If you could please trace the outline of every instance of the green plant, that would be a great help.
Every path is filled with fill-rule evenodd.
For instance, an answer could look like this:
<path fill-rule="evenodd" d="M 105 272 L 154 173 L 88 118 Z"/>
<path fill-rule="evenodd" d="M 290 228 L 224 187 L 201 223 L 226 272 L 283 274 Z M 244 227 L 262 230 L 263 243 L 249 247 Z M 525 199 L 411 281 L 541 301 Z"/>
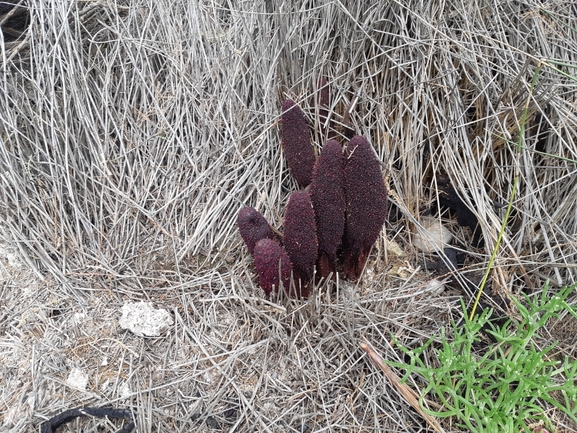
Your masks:
<path fill-rule="evenodd" d="M 399 344 L 400 349 L 410 358 L 410 365 L 388 361 L 391 366 L 407 369 L 403 381 L 416 373 L 425 379 L 427 385 L 421 394 L 420 403 L 422 407 L 425 398 L 437 401 L 441 405 L 436 411 L 423 407 L 425 412 L 436 417 L 454 417 L 457 425 L 473 432 L 508 432 L 529 431 L 529 423 L 542 420 L 547 429 L 552 427 L 543 407 L 548 403 L 564 413 L 577 423 L 575 400 L 577 402 L 577 361 L 565 358 L 562 362 L 548 357 L 555 344 L 542 349 L 535 343 L 535 338 L 550 318 L 555 317 L 563 310 L 577 317 L 574 309 L 565 300 L 577 285 L 564 288 L 557 294 L 549 297 L 547 284 L 536 300 L 525 295 L 525 302 L 514 299 L 519 314 L 498 328 L 490 320 L 492 310 L 488 309 L 472 319 L 468 318 L 464 307 L 464 322 L 461 326 L 453 323 L 453 342 L 442 332 L 441 337 L 441 347 L 433 350 L 437 362 L 431 363 L 424 361 L 424 355 L 429 352 L 435 338 L 432 338 L 420 349 L 410 349 Z M 482 329 L 493 337 L 495 343 L 483 350 L 476 350 Z"/>

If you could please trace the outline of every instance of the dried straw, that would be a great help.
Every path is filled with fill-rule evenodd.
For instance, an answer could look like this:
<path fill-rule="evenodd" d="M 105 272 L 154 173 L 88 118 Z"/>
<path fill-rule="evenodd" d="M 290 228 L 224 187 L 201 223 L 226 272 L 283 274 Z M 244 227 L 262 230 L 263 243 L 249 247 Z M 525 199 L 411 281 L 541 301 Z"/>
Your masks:
<path fill-rule="evenodd" d="M 427 431 L 426 423 L 374 370 L 359 347 L 359 336 L 366 335 L 383 358 L 398 356 L 386 343 L 392 334 L 408 345 L 417 346 L 458 316 L 460 292 L 428 293 L 427 283 L 433 276 L 419 267 L 423 260 L 410 244 L 411 232 L 423 212 L 437 204 L 436 177 L 445 174 L 481 223 L 485 248 L 471 247 L 471 233 L 451 222 L 460 249 L 467 252 L 467 271 L 452 280 L 484 271 L 505 211 L 494 203 L 508 203 L 515 175 L 521 182 L 492 279 L 493 287 L 508 293 L 539 289 L 548 277 L 558 286 L 577 282 L 577 132 L 575 68 L 577 61 L 575 9 L 571 2 L 433 2 L 417 0 L 406 2 L 345 1 L 312 3 L 255 1 L 226 3 L 164 0 L 38 1 L 31 5 L 31 29 L 18 41 L 0 45 L 0 234 L 25 267 L 3 264 L 0 357 L 0 423 L 13 432 L 36 432 L 38 423 L 62 410 L 86 404 L 133 408 L 139 431 L 280 431 Z M 279 229 L 288 195 L 296 188 L 281 154 L 277 123 L 282 99 L 296 99 L 316 131 L 321 131 L 313 96 L 320 76 L 327 77 L 332 93 L 328 115 L 340 135 L 346 122 L 373 144 L 387 174 L 396 206 L 386 236 L 399 242 L 406 256 L 386 260 L 385 233 L 377 243 L 358 287 L 341 283 L 322 286 L 308 302 L 264 302 L 252 266 L 235 226 L 236 214 L 245 204 L 257 208 Z M 142 339 L 118 328 L 117 318 L 124 301 L 148 300 L 172 313 L 175 324 L 162 338 Z M 90 378 L 87 391 L 72 390 L 65 382 L 72 367 L 82 368 Z M 520 152 L 516 148 L 525 105 L 530 111 Z M 406 275 L 388 272 L 397 265 L 405 266 Z M 534 89 L 530 84 L 539 65 L 540 69 Z"/>

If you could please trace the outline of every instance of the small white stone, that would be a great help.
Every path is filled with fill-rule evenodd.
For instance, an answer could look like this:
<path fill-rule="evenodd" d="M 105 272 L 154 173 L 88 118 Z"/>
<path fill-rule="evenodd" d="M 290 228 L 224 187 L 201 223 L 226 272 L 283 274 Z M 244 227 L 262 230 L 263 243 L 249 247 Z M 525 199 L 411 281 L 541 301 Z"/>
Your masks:
<path fill-rule="evenodd" d="M 73 314 L 72 318 L 72 322 L 74 325 L 78 325 L 82 323 L 86 317 L 86 316 L 87 315 L 82 312 L 77 312 Z"/>
<path fill-rule="evenodd" d="M 89 379 L 89 376 L 81 369 L 75 367 L 72 368 L 66 381 L 66 384 L 72 388 L 82 391 L 86 391 Z"/>
<path fill-rule="evenodd" d="M 431 279 L 433 280 L 429 281 L 426 287 L 426 291 L 432 293 L 430 294 L 439 295 L 445 290 L 445 285 L 443 281 L 440 281 L 436 279 Z"/>
<path fill-rule="evenodd" d="M 414 246 L 422 251 L 429 253 L 440 251 L 451 241 L 453 237 L 450 231 L 446 227 L 442 225 L 440 221 L 435 218 L 430 217 L 426 217 L 421 219 L 420 223 L 422 228 L 418 227 L 412 239 L 412 242 Z"/>
<path fill-rule="evenodd" d="M 128 329 L 135 334 L 139 336 L 158 336 L 174 323 L 168 311 L 161 309 L 154 309 L 151 302 L 142 302 L 136 303 L 127 303 L 122 308 L 122 316 L 119 321 L 120 326 L 124 329 Z"/>
<path fill-rule="evenodd" d="M 123 384 L 119 390 L 120 397 L 125 398 L 130 397 L 131 395 L 131 390 L 129 385 L 127 382 Z"/>

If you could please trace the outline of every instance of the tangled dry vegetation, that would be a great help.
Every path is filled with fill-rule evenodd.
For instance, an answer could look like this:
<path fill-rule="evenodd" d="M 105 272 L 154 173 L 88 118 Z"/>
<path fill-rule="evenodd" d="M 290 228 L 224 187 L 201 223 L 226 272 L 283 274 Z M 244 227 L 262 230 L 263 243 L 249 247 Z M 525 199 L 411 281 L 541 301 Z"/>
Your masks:
<path fill-rule="evenodd" d="M 21 262 L 3 259 L 0 307 L 0 424 L 11 432 L 35 432 L 42 421 L 66 409 L 83 405 L 132 408 L 139 432 L 241 431 L 298 432 L 342 431 L 407 432 L 432 430 L 370 363 L 358 344 L 365 336 L 384 358 L 403 362 L 390 337 L 416 347 L 460 316 L 459 297 L 470 303 L 473 289 L 462 281 L 483 273 L 493 250 L 516 176 L 520 182 L 487 293 L 508 296 L 538 292 L 548 278 L 553 288 L 577 282 L 577 140 L 576 91 L 577 37 L 575 4 L 567 1 L 444 1 L 230 2 L 155 0 L 37 1 L 31 9 L 30 29 L 17 40 L 3 43 L 0 88 L 0 230 L 8 248 Z M 249 256 L 234 225 L 242 206 L 254 206 L 277 228 L 288 196 L 295 187 L 282 156 L 277 125 L 280 103 L 288 97 L 295 99 L 311 121 L 311 130 L 323 131 L 313 99 L 319 76 L 327 76 L 333 93 L 328 117 L 369 138 L 383 164 L 391 194 L 389 223 L 374 248 L 359 285 L 340 283 L 320 286 L 309 300 L 264 301 Z M 440 276 L 425 267 L 428 259 L 410 243 L 424 214 L 439 215 L 439 177 L 445 176 L 480 223 L 484 245 L 473 245 L 471 231 L 447 214 L 441 215 L 465 261 L 462 272 Z M 146 300 L 170 312 L 175 323 L 159 337 L 143 339 L 117 325 L 123 303 Z M 562 353 L 575 358 L 575 324 L 564 318 L 550 325 L 550 341 L 559 339 Z M 559 432 L 577 430 L 553 409 L 548 414 Z M 84 421 L 68 430 L 96 431 L 104 421 Z M 517 148 L 524 109 L 528 109 L 521 149 Z M 74 371 L 88 380 L 83 386 L 69 380 Z M 432 279 L 450 279 L 443 292 Z M 444 431 L 455 431 L 445 419 Z"/>

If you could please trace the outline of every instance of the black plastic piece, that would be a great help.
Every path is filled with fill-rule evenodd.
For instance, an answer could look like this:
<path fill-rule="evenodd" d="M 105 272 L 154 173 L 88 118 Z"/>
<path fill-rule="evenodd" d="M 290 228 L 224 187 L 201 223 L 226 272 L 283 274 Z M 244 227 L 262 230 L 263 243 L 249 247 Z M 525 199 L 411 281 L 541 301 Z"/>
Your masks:
<path fill-rule="evenodd" d="M 130 433 L 135 429 L 135 424 L 131 411 L 124 409 L 100 408 L 82 407 L 84 408 L 79 408 L 67 410 L 57 415 L 42 423 L 40 433 L 55 433 L 58 428 L 63 425 L 70 422 L 78 417 L 89 416 L 100 418 L 106 418 L 116 419 L 123 418 L 129 421 L 125 426 L 120 429 L 117 433 Z"/>

